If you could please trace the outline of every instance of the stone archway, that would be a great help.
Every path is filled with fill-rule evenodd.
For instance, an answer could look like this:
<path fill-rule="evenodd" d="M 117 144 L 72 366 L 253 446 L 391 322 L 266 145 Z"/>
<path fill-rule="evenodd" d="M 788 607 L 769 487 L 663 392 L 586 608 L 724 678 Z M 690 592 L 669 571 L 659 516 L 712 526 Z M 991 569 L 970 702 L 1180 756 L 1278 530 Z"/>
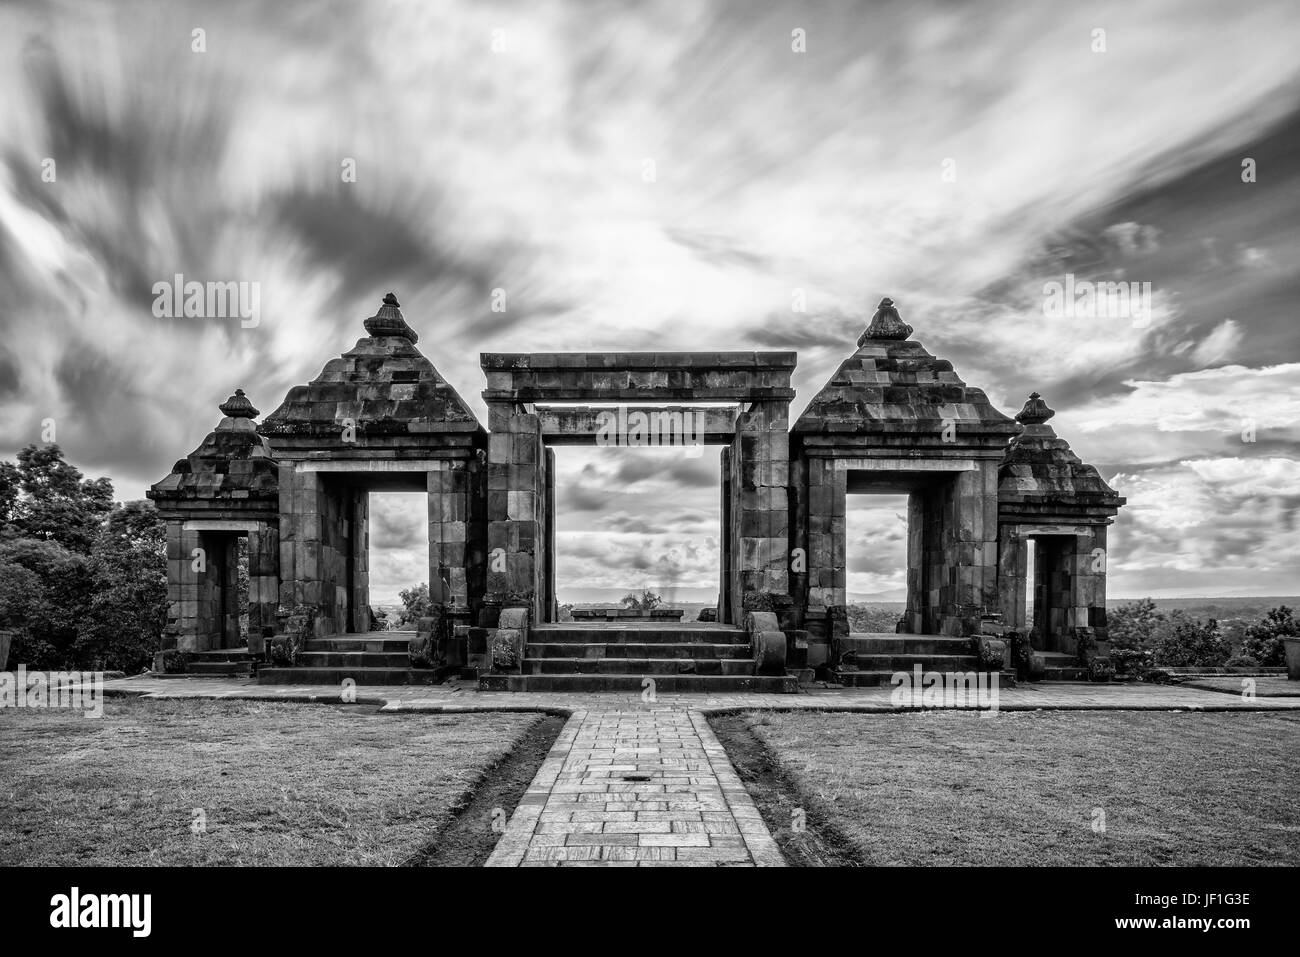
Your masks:
<path fill-rule="evenodd" d="M 786 352 L 731 352 L 723 353 L 560 353 L 482 354 L 481 361 L 489 386 L 482 392 L 489 409 L 487 603 L 529 608 L 536 622 L 555 619 L 554 445 L 596 445 L 609 438 L 611 408 L 622 432 L 643 421 L 650 429 L 689 421 L 703 443 L 722 445 L 722 535 L 719 620 L 739 625 L 747 608 L 790 604 L 787 552 L 789 545 L 787 486 L 789 469 L 788 406 L 794 395 L 790 382 L 796 355 Z"/>

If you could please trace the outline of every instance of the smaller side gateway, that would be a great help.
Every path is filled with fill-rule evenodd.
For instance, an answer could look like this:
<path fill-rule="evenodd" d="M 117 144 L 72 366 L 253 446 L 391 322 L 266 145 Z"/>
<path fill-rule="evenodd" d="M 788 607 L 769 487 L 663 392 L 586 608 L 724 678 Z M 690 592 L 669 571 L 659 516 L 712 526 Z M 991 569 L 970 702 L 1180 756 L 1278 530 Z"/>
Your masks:
<path fill-rule="evenodd" d="M 418 338 L 390 292 L 355 345 L 263 419 L 240 389 L 220 407 L 223 417 L 202 444 L 147 493 L 167 519 L 169 616 L 158 667 L 195 673 L 257 673 L 262 681 L 393 683 L 436 681 L 451 673 L 476 674 L 485 689 L 634 689 L 652 676 L 659 690 L 792 690 L 813 675 L 852 684 L 878 683 L 900 668 L 1022 668 L 1068 677 L 1105 646 L 1106 529 L 1124 502 L 1047 424 L 1053 413 L 1035 392 L 1012 419 L 916 341 L 891 299 L 884 299 L 851 354 L 791 426 L 793 352 L 483 353 L 487 428 L 417 347 Z M 722 445 L 719 601 L 708 621 L 558 623 L 555 587 L 555 447 L 609 444 L 611 423 L 658 423 L 696 444 Z M 428 500 L 430 615 L 411 633 L 369 631 L 368 492 L 389 489 L 419 489 Z M 908 495 L 907 596 L 895 634 L 852 634 L 847 620 L 846 519 L 848 496 L 881 492 Z M 248 638 L 239 624 L 237 568 L 247 553 Z"/>

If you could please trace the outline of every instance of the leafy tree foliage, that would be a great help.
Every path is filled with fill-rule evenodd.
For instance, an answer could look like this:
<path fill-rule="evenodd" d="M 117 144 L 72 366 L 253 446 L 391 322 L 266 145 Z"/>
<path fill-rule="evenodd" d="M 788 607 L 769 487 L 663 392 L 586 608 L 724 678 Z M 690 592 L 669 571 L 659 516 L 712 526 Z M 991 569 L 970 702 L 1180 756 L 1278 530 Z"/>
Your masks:
<path fill-rule="evenodd" d="M 1145 598 L 1119 607 L 1107 613 L 1108 638 L 1116 649 L 1134 650 L 1143 648 L 1149 644 L 1154 637 L 1158 629 L 1166 620 L 1164 615 L 1156 610 L 1154 602 L 1149 598 Z"/>
<path fill-rule="evenodd" d="M 85 480 L 80 471 L 64 460 L 62 450 L 56 445 L 41 446 L 31 445 L 19 451 L 17 465 L 8 469 L 0 477 L 0 509 L 6 509 L 5 525 L 12 525 L 18 536 L 57 543 L 73 551 L 86 554 L 95 542 L 103 517 L 113 508 L 113 488 L 108 478 Z M 16 492 L 11 486 L 16 477 Z"/>
<path fill-rule="evenodd" d="M 1164 666 L 1222 666 L 1231 654 L 1230 646 L 1219 630 L 1217 621 L 1212 618 L 1204 620 L 1188 616 L 1180 610 L 1174 610 L 1157 630 L 1150 647 L 1156 664 Z"/>
<path fill-rule="evenodd" d="M 430 615 L 431 603 L 428 583 L 422 583 L 412 588 L 402 590 L 399 595 L 403 605 L 403 610 L 399 615 L 394 630 L 410 630 L 416 628 L 419 618 Z"/>
<path fill-rule="evenodd" d="M 627 608 L 642 611 L 648 611 L 657 607 L 663 602 L 661 596 L 654 594 L 648 589 L 642 589 L 641 593 L 631 592 L 627 593 L 621 600 L 620 604 Z"/>
<path fill-rule="evenodd" d="M 1241 644 L 1241 653 L 1265 666 L 1279 666 L 1285 664 L 1285 653 L 1284 638 L 1300 636 L 1300 622 L 1288 606 L 1283 605 L 1270 610 L 1263 619 L 1246 627 Z"/>
<path fill-rule="evenodd" d="M 114 507 L 112 485 L 107 478 L 85 480 L 79 470 L 65 461 L 58 445 L 32 446 L 20 450 L 16 463 L 0 462 L 0 626 L 17 632 L 9 660 L 36 669 L 96 669 L 139 671 L 157 648 L 166 615 L 165 527 L 151 503 L 142 501 Z"/>
<path fill-rule="evenodd" d="M 74 660 L 105 670 L 138 671 L 149 662 L 165 626 L 167 612 L 165 527 L 151 502 L 135 500 L 111 511 L 91 551 L 88 568 L 94 589 L 81 621 L 74 647 Z"/>

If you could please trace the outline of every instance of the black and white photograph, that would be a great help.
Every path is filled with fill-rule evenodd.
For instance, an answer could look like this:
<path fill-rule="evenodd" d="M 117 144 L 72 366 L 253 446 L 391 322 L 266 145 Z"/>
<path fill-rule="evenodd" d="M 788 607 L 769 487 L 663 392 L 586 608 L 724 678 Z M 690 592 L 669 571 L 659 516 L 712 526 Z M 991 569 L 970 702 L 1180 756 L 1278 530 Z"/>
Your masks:
<path fill-rule="evenodd" d="M 13 939 L 191 946 L 196 940 L 376 946 L 439 926 L 512 924 L 504 908 L 536 906 L 538 884 L 502 868 L 672 868 L 589 885 L 605 926 L 650 933 L 632 892 L 690 907 L 732 893 L 744 926 L 856 923 L 883 944 L 965 932 L 1242 946 L 1283 938 L 1300 833 L 1300 9 L 1287 0 L 5 0 L 0 3 L 0 860 Z M 834 868 L 823 895 L 805 877 Z"/>

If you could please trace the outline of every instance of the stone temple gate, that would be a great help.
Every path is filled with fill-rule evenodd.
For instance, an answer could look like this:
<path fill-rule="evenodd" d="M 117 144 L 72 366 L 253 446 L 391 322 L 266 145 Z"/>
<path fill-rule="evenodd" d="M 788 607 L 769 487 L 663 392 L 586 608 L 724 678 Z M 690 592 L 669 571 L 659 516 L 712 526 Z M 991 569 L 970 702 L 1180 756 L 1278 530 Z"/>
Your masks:
<path fill-rule="evenodd" d="M 793 424 L 789 420 L 793 352 L 483 353 L 487 429 L 421 351 L 394 295 L 389 294 L 357 343 L 263 419 L 241 390 L 223 404 L 217 428 L 148 493 L 167 520 L 169 619 L 158 666 L 171 670 L 258 674 L 261 681 L 429 682 L 455 672 L 476 674 L 485 688 L 639 688 L 644 675 L 656 675 L 664 690 L 747 688 L 788 691 L 815 675 L 851 684 L 876 683 L 901 667 L 1010 669 L 1068 676 L 1104 650 L 1106 530 L 1124 501 L 1045 424 L 1053 414 L 1036 393 L 1012 419 L 916 341 L 889 299 L 883 301 L 857 346 Z M 612 444 L 617 444 L 637 444 L 639 422 L 692 442 L 722 446 L 720 579 L 716 610 L 699 623 L 638 622 L 578 625 L 558 622 L 555 586 L 555 446 Z M 371 632 L 367 568 L 369 492 L 401 489 L 425 492 L 428 504 L 430 612 L 411 633 Z M 908 494 L 906 606 L 894 634 L 853 634 L 847 619 L 846 522 L 848 496 L 880 492 Z M 239 567 L 247 561 L 247 593 L 240 595 Z M 240 597 L 247 602 L 247 626 L 240 628 Z"/>

